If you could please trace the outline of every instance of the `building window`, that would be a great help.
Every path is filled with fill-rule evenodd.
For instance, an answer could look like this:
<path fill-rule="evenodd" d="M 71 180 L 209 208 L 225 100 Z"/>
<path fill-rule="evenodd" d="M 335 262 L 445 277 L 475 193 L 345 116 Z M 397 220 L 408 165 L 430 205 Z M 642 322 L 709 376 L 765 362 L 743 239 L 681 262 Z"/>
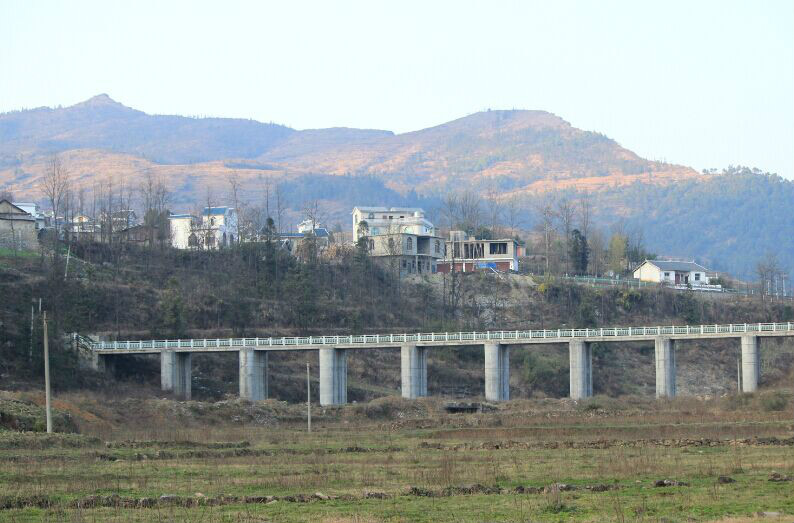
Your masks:
<path fill-rule="evenodd" d="M 408 237 L 407 240 L 407 248 L 410 252 L 413 248 L 413 239 L 410 237 Z"/>
<path fill-rule="evenodd" d="M 496 254 L 507 254 L 507 243 L 503 242 L 497 243 L 489 243 L 489 254 L 493 255 Z"/>
<path fill-rule="evenodd" d="M 374 250 L 374 240 L 370 239 L 369 242 L 369 250 L 372 251 Z"/>
<path fill-rule="evenodd" d="M 437 240 L 435 242 L 435 253 L 438 254 L 440 253 L 440 242 L 441 241 Z"/>
<path fill-rule="evenodd" d="M 669 278 L 670 277 L 670 273 L 668 272 L 664 272 L 664 276 L 665 278 Z"/>
<path fill-rule="evenodd" d="M 407 262 L 406 260 L 402 260 L 402 268 L 404 268 L 404 270 L 407 266 Z"/>
<path fill-rule="evenodd" d="M 700 275 L 701 277 L 700 273 L 695 273 L 694 277 L 695 281 L 700 281 Z"/>

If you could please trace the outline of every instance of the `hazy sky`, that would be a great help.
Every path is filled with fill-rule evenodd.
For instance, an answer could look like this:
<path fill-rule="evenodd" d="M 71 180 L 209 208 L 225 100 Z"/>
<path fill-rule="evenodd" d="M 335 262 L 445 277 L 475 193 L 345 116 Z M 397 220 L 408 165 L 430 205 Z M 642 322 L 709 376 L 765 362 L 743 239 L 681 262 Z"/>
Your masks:
<path fill-rule="evenodd" d="M 338 126 L 377 128 L 403 132 L 431 126 L 487 108 L 543 109 L 559 115 L 578 127 L 602 132 L 643 156 L 703 168 L 743 163 L 794 178 L 794 1 L 568 1 L 518 2 L 362 1 L 196 2 L 159 1 L 107 2 L 0 0 L 0 111 L 49 105 L 70 105 L 102 92 L 127 105 L 152 113 L 245 117 L 303 128 Z"/>

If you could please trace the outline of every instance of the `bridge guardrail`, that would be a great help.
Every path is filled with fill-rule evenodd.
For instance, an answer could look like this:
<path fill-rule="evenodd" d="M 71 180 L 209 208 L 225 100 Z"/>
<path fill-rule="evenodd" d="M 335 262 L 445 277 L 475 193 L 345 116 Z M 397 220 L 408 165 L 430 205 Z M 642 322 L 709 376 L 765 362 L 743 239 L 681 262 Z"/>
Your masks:
<path fill-rule="evenodd" d="M 262 338 L 217 338 L 213 339 L 96 341 L 74 334 L 79 342 L 96 350 L 143 350 L 177 348 L 193 349 L 235 347 L 273 347 L 337 345 L 368 345 L 375 346 L 386 343 L 435 342 L 457 341 L 466 342 L 535 339 L 564 340 L 596 337 L 613 338 L 644 336 L 723 334 L 740 334 L 754 332 L 769 332 L 794 331 L 794 321 L 785 323 L 765 323 L 683 326 L 625 327 L 543 330 L 509 330 L 473 332 L 355 335 L 339 336 L 276 337 Z"/>

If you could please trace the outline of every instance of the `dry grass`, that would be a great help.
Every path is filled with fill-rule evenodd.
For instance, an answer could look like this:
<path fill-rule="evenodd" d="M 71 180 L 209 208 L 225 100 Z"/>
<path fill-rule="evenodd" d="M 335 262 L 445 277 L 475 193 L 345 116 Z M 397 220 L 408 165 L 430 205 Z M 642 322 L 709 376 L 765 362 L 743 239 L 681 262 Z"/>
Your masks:
<path fill-rule="evenodd" d="M 274 427 L 222 425 L 180 429 L 177 419 L 165 426 L 113 425 L 112 444 L 88 443 L 79 447 L 37 447 L 0 449 L 0 492 L 6 498 L 52 503 L 53 507 L 0 509 L 0 521 L 340 521 L 361 522 L 404 521 L 639 521 L 651 523 L 669 516 L 671 521 L 752 521 L 760 509 L 794 513 L 794 498 L 784 495 L 794 484 L 768 482 L 771 472 L 794 476 L 794 453 L 791 446 L 749 443 L 733 445 L 720 439 L 791 436 L 790 421 L 779 414 L 745 410 L 710 410 L 691 403 L 665 402 L 641 416 L 632 408 L 597 411 L 560 402 L 555 412 L 547 402 L 514 402 L 495 413 L 456 416 L 439 413 L 434 400 L 412 412 L 429 416 L 402 420 L 425 428 L 395 426 L 393 420 L 371 419 L 363 405 L 317 411 L 316 431 L 309 435 L 295 421 Z M 105 507 L 74 509 L 68 503 L 94 495 L 138 499 L 166 494 L 195 499 L 198 493 L 207 498 L 239 497 L 216 506 L 133 508 Z M 316 491 L 339 499 L 243 504 L 244 496 L 312 496 Z M 646 437 L 690 438 L 705 433 L 715 440 L 705 446 L 692 442 L 649 442 Z M 653 488 L 658 478 L 686 482 L 688 486 Z M 515 494 L 517 487 L 551 488 L 547 494 Z M 501 493 L 460 490 L 465 485 L 482 485 Z M 619 489 L 600 492 L 584 488 L 595 485 L 615 485 Z M 558 482 L 579 487 L 571 491 L 548 487 Z M 388 499 L 368 499 L 366 492 L 382 492 Z M 92 412 L 90 397 L 82 397 L 80 406 Z M 736 483 L 718 484 L 718 476 L 730 476 Z M 387 411 L 406 408 L 399 399 Z M 429 496 L 408 493 L 411 486 Z M 719 520 L 727 516 L 747 519 Z"/>

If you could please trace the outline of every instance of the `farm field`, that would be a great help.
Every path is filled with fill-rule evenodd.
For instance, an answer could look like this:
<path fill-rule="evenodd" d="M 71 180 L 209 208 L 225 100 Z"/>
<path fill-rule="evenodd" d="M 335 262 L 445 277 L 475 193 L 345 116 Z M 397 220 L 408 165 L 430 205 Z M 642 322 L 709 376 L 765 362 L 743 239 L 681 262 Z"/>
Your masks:
<path fill-rule="evenodd" d="M 200 416 L 181 423 L 179 413 L 162 425 L 82 424 L 79 435 L 0 431 L 0 521 L 141 522 L 145 521 L 314 522 L 542 522 L 573 521 L 590 522 L 791 521 L 794 508 L 794 442 L 790 407 L 790 393 L 778 393 L 779 403 L 748 396 L 707 400 L 684 398 L 672 401 L 596 398 L 578 405 L 566 400 L 519 400 L 473 413 L 451 414 L 439 398 L 409 402 L 395 397 L 363 404 L 316 410 L 312 434 L 308 434 L 300 417 L 306 407 L 273 403 L 274 417 L 264 427 L 248 423 L 200 423 Z M 173 412 L 201 411 L 199 402 L 172 402 Z"/>

